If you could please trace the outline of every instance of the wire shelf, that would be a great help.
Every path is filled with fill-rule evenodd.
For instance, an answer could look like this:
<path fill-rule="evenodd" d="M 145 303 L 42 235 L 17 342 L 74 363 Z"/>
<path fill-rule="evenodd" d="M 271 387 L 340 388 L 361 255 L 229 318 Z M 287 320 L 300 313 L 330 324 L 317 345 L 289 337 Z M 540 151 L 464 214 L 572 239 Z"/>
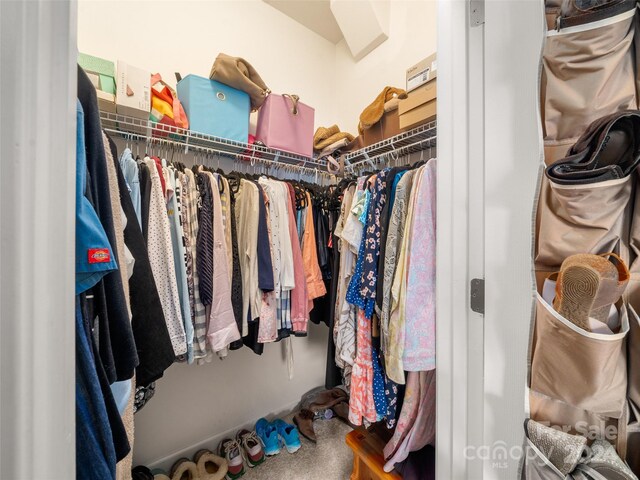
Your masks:
<path fill-rule="evenodd" d="M 116 134 L 128 139 L 184 148 L 185 152 L 192 150 L 208 153 L 213 153 L 235 159 L 247 161 L 252 163 L 265 161 L 271 163 L 279 163 L 301 167 L 307 169 L 326 169 L 326 161 L 289 152 L 275 150 L 259 144 L 250 144 L 212 136 L 144 119 L 109 112 L 101 111 L 100 114 L 103 127 L 107 132 Z"/>
<path fill-rule="evenodd" d="M 436 147 L 437 141 L 437 122 L 433 121 L 408 131 L 364 148 L 348 153 L 344 155 L 345 166 L 349 169 L 352 170 L 366 163 L 373 163 L 382 158 L 390 156 L 396 157 L 407 155 Z"/>

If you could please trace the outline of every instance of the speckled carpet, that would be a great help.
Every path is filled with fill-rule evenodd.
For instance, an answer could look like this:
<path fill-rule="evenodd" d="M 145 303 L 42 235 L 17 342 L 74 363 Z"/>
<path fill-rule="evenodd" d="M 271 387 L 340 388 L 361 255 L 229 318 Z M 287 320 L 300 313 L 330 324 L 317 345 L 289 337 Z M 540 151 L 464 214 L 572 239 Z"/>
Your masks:
<path fill-rule="evenodd" d="M 301 436 L 302 448 L 292 455 L 285 450 L 281 450 L 280 454 L 267 458 L 263 464 L 248 470 L 241 480 L 348 480 L 351 473 L 353 458 L 352 450 L 345 444 L 345 436 L 353 429 L 335 417 L 330 420 L 315 420 L 314 427 L 317 439 L 316 445 Z M 293 423 L 290 416 L 284 419 L 289 423 Z"/>

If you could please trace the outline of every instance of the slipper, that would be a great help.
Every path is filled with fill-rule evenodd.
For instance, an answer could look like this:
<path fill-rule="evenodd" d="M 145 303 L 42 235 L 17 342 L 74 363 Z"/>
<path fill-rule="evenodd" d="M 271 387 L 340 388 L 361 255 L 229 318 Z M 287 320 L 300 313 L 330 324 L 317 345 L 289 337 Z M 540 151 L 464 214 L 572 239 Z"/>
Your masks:
<path fill-rule="evenodd" d="M 199 480 L 199 476 L 198 471 L 196 464 L 187 458 L 182 458 L 175 462 L 171 469 L 170 476 L 171 480 Z"/>
<path fill-rule="evenodd" d="M 199 480 L 223 480 L 227 474 L 228 468 L 227 460 L 223 458 L 206 449 L 202 449 L 195 454 L 194 461 L 196 464 L 199 477 Z"/>
<path fill-rule="evenodd" d="M 171 478 L 164 471 L 155 469 L 151 471 L 154 474 L 153 479 L 156 480 L 171 480 Z"/>
<path fill-rule="evenodd" d="M 154 477 L 151 471 L 145 466 L 135 466 L 131 471 L 131 476 L 132 480 L 154 480 Z"/>

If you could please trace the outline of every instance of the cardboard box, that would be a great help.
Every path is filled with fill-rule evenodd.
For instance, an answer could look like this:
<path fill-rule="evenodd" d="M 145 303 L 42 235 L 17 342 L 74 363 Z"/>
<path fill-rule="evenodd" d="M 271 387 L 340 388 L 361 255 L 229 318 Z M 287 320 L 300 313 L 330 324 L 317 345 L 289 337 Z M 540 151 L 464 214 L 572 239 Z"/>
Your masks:
<path fill-rule="evenodd" d="M 369 146 L 399 134 L 402 130 L 400 127 L 398 110 L 397 108 L 389 112 L 385 112 L 382 117 L 381 120 L 369 128 L 364 130 L 363 135 L 363 142 L 364 146 Z"/>
<path fill-rule="evenodd" d="M 118 61 L 117 68 L 117 79 L 116 110 L 118 114 L 126 115 L 146 120 L 149 119 L 151 107 L 151 72 L 129 65 L 122 61 Z"/>
<path fill-rule="evenodd" d="M 399 127 L 402 129 L 410 129 L 428 122 L 434 119 L 437 113 L 437 80 L 435 79 L 408 94 L 408 98 L 400 100 L 398 108 L 399 118 Z"/>
<path fill-rule="evenodd" d="M 420 62 L 406 70 L 406 91 L 408 92 L 412 91 L 429 82 L 437 77 L 437 63 L 436 52 Z"/>
<path fill-rule="evenodd" d="M 98 105 L 100 110 L 112 113 L 116 113 L 116 104 L 115 106 L 116 95 L 115 66 L 113 62 L 97 57 L 82 53 L 78 53 L 78 63 L 87 74 L 96 89 L 98 100 Z"/>

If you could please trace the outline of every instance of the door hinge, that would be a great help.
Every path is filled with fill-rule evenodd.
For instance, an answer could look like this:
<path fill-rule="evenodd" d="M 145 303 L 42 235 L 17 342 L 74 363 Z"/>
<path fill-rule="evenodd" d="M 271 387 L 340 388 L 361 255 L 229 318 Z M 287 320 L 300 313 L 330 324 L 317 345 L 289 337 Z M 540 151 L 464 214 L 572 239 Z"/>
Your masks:
<path fill-rule="evenodd" d="M 470 14 L 469 13 L 470 26 L 475 27 L 479 26 L 485 23 L 485 4 L 484 0 L 469 0 Z"/>
<path fill-rule="evenodd" d="M 485 312 L 485 283 L 484 279 L 472 279 L 470 285 L 470 304 L 471 310 L 477 313 L 484 314 Z"/>

